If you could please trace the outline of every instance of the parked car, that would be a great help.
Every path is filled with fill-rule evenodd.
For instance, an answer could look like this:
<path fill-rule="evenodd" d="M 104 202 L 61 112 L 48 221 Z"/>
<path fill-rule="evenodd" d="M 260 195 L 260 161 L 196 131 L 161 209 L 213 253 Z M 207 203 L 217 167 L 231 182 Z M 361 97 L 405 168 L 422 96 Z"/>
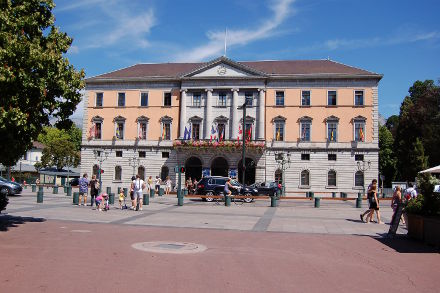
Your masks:
<path fill-rule="evenodd" d="M 15 182 L 13 182 L 2 177 L 0 177 L 0 193 L 8 196 L 11 195 L 16 195 L 21 193 L 22 191 L 22 186 L 19 184 Z"/>
<path fill-rule="evenodd" d="M 197 185 L 196 194 L 201 195 L 206 195 L 207 197 L 203 199 L 209 202 L 213 201 L 213 198 L 208 196 L 220 195 L 223 191 L 226 183 L 227 177 L 215 176 L 206 176 L 208 177 L 203 177 Z M 244 186 L 236 180 L 231 180 L 231 184 L 237 187 L 237 189 L 231 190 L 232 194 L 238 194 L 246 196 L 254 196 L 258 195 L 258 190 L 249 186 Z M 253 198 L 249 197 L 250 198 L 244 198 L 244 201 L 248 203 L 253 201 Z"/>
<path fill-rule="evenodd" d="M 79 184 L 79 178 L 74 178 L 69 181 L 70 186 L 78 186 Z"/>
<path fill-rule="evenodd" d="M 251 186 L 257 189 L 259 195 L 264 195 L 273 196 L 277 195 L 277 191 L 279 190 L 279 184 L 276 182 L 272 182 L 268 181 L 270 182 L 262 182 L 256 183 L 252 185 Z"/>

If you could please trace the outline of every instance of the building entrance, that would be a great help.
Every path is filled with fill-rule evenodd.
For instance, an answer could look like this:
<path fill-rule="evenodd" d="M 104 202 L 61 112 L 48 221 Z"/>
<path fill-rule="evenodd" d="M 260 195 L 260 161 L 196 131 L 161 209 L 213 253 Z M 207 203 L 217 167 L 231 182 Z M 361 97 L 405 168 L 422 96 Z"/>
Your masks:
<path fill-rule="evenodd" d="M 217 157 L 212 161 L 211 168 L 211 176 L 220 176 L 227 177 L 228 175 L 229 166 L 227 161 L 225 158 L 221 157 Z"/>
<path fill-rule="evenodd" d="M 255 183 L 256 171 L 256 165 L 253 159 L 249 158 L 245 158 L 245 184 L 248 185 Z M 242 166 L 242 161 L 241 159 L 238 163 L 237 167 L 238 171 L 238 178 L 237 178 L 240 183 L 242 183 L 242 173 L 243 175 Z"/>
<path fill-rule="evenodd" d="M 186 168 L 185 175 L 185 180 L 187 180 L 190 176 L 193 181 L 195 177 L 196 178 L 198 182 L 201 179 L 202 175 L 202 163 L 200 159 L 196 157 L 191 157 L 186 160 L 185 165 L 185 170 Z"/>

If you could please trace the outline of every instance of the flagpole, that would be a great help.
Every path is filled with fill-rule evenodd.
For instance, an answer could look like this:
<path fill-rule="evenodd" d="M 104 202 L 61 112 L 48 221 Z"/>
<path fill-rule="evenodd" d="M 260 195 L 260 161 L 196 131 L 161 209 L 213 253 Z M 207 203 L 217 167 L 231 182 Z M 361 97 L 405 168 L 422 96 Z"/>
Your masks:
<path fill-rule="evenodd" d="M 246 101 L 242 106 L 241 108 L 243 109 L 243 114 L 242 133 L 242 145 L 243 143 L 242 150 L 242 180 L 243 188 L 245 185 L 245 151 L 246 147 L 245 144 L 245 135 L 246 109 Z"/>

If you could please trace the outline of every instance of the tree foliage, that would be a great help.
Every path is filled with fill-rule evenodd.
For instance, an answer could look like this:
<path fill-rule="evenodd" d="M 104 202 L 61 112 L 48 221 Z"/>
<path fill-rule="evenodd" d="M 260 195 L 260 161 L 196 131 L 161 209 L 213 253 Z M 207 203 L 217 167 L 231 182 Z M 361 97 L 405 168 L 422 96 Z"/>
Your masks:
<path fill-rule="evenodd" d="M 68 140 L 62 139 L 57 139 L 47 144 L 43 151 L 41 159 L 41 165 L 45 167 L 49 167 L 56 166 L 58 170 L 60 170 L 67 166 L 77 167 L 79 163 L 80 159 L 80 154 L 75 148 L 74 144 Z"/>
<path fill-rule="evenodd" d="M 74 111 L 81 98 L 80 90 L 84 87 L 84 72 L 75 70 L 64 55 L 72 44 L 72 39 L 58 29 L 54 24 L 54 18 L 52 11 L 54 4 L 52 0 L 2 0 L 0 4 L 0 135 L 0 163 L 7 165 L 12 165 L 31 147 L 32 143 L 42 131 L 44 125 L 49 125 L 49 119 L 54 118 L 60 121 L 65 121 Z"/>
<path fill-rule="evenodd" d="M 379 170 L 381 174 L 385 176 L 384 185 L 386 186 L 390 186 L 392 181 L 395 179 L 396 171 L 396 160 L 395 155 L 393 149 L 394 140 L 392 135 L 390 131 L 386 126 L 380 126 L 379 129 Z"/>
<path fill-rule="evenodd" d="M 417 81 L 409 88 L 409 95 L 403 101 L 400 108 L 399 119 L 395 137 L 394 148 L 396 152 L 399 179 L 409 181 L 413 181 L 419 171 L 428 166 L 435 166 L 440 164 L 440 153 L 438 149 L 440 142 L 440 87 L 435 85 L 433 80 L 427 80 L 425 81 Z"/>
<path fill-rule="evenodd" d="M 42 133 L 39 134 L 37 140 L 43 144 L 48 145 L 56 140 L 68 140 L 74 144 L 75 150 L 80 151 L 82 135 L 82 130 L 77 127 L 73 124 L 70 129 L 65 130 L 63 129 L 59 129 L 55 127 L 44 127 Z"/>
<path fill-rule="evenodd" d="M 396 136 L 396 134 L 399 123 L 399 116 L 397 115 L 392 115 L 387 119 L 386 124 L 385 124 L 388 129 L 391 133 L 394 139 Z"/>

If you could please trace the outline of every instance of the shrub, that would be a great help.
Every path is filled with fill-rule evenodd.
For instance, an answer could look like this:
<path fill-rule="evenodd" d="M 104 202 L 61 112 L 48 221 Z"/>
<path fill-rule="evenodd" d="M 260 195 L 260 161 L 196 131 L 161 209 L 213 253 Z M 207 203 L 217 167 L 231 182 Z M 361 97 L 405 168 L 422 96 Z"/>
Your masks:
<path fill-rule="evenodd" d="M 419 174 L 417 178 L 418 188 L 420 193 L 417 198 L 409 201 L 407 206 L 405 210 L 407 213 L 423 215 L 430 216 L 440 216 L 440 193 L 434 193 L 434 187 L 436 183 L 436 179 L 429 174 Z"/>

